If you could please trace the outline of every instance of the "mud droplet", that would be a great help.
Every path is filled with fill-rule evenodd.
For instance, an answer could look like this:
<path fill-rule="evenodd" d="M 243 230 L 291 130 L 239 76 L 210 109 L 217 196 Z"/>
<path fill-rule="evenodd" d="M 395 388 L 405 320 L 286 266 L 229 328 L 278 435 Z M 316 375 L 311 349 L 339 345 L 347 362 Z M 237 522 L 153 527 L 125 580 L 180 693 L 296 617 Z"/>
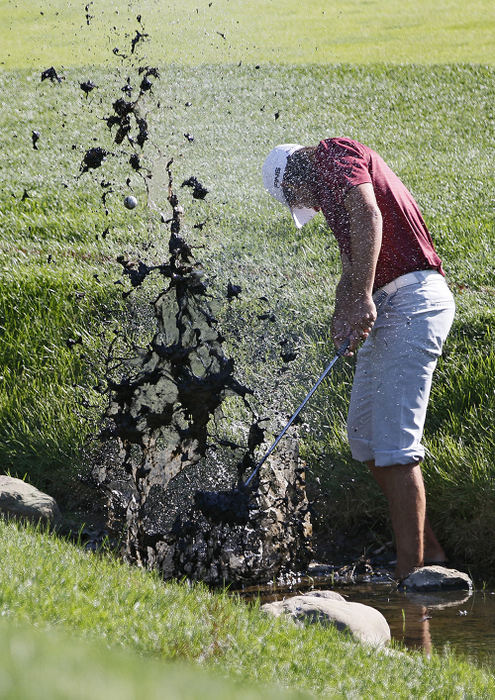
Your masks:
<path fill-rule="evenodd" d="M 80 87 L 83 91 L 87 97 L 90 92 L 98 86 L 95 84 L 90 80 L 84 82 L 80 83 Z"/>
<path fill-rule="evenodd" d="M 85 155 L 82 162 L 81 167 L 81 174 L 87 172 L 91 169 L 96 169 L 100 167 L 105 159 L 109 154 L 106 150 L 100 147 L 95 147 L 88 150 Z"/>
<path fill-rule="evenodd" d="M 147 121 L 143 118 L 137 119 L 137 123 L 139 131 L 136 141 L 141 148 L 143 147 L 145 142 L 147 141 L 149 137 L 148 126 Z"/>
<path fill-rule="evenodd" d="M 227 287 L 227 298 L 230 299 L 234 298 L 240 295 L 242 291 L 242 287 L 239 285 L 232 284 L 229 280 Z"/>
<path fill-rule="evenodd" d="M 63 76 L 59 76 L 53 66 L 41 72 L 41 81 L 44 81 L 45 79 L 49 79 L 53 83 L 57 82 L 60 83 L 66 78 Z"/>
<path fill-rule="evenodd" d="M 132 39 L 131 44 L 131 54 L 134 54 L 136 46 L 140 41 L 143 41 L 150 36 L 146 33 L 143 33 L 136 29 L 136 33 L 134 38 Z"/>
<path fill-rule="evenodd" d="M 182 188 L 186 186 L 192 188 L 192 194 L 193 198 L 198 199 L 204 199 L 208 193 L 208 189 L 207 189 L 198 181 L 196 177 L 192 176 L 190 178 L 184 181 L 181 185 Z"/>
<path fill-rule="evenodd" d="M 298 354 L 295 352 L 288 351 L 290 352 L 281 352 L 280 356 L 283 361 L 283 362 L 287 363 L 293 361 L 297 358 Z"/>
<path fill-rule="evenodd" d="M 129 163 L 131 166 L 135 171 L 139 171 L 141 168 L 140 159 L 138 154 L 136 153 L 132 153 L 129 159 Z"/>
<path fill-rule="evenodd" d="M 92 4 L 93 6 L 93 2 L 89 2 L 89 3 L 85 5 L 85 12 L 86 22 L 89 27 L 91 21 L 94 17 L 94 16 L 90 14 L 90 8 Z"/>
<path fill-rule="evenodd" d="M 153 85 L 152 83 L 146 75 L 142 80 L 140 86 L 140 90 L 143 92 L 150 91 Z"/>

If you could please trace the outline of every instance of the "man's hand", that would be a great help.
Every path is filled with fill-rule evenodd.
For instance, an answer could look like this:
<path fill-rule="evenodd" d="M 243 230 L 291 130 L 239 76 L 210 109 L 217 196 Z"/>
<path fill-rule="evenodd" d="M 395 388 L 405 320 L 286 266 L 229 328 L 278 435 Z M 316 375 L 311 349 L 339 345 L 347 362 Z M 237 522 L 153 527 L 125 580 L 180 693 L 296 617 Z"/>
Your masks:
<path fill-rule="evenodd" d="M 369 334 L 376 319 L 376 308 L 371 296 L 366 296 L 353 301 L 344 306 L 340 305 L 340 308 L 336 310 L 332 320 L 332 338 L 336 347 L 340 348 L 343 343 L 349 338 L 350 344 L 346 354 L 352 354 L 362 340 L 365 340 Z"/>
<path fill-rule="evenodd" d="M 353 352 L 361 341 L 365 340 L 370 333 L 377 316 L 376 308 L 374 303 L 372 297 L 367 295 L 353 302 L 349 310 L 348 323 L 350 328 L 349 341 L 350 339 L 349 351 Z"/>
<path fill-rule="evenodd" d="M 346 340 L 350 338 L 351 330 L 347 317 L 340 316 L 335 312 L 332 319 L 331 333 L 332 339 L 337 349 L 339 349 Z M 350 354 L 348 350 L 345 354 Z"/>

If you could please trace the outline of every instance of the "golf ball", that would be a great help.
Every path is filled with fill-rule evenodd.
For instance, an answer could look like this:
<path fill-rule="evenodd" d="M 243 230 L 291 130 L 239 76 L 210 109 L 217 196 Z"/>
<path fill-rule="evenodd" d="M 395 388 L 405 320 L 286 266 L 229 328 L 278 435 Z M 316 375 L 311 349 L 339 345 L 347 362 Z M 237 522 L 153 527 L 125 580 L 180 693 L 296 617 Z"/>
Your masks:
<path fill-rule="evenodd" d="M 133 196 L 129 195 L 125 197 L 124 202 L 124 206 L 128 209 L 134 209 L 137 205 L 137 199 Z"/>

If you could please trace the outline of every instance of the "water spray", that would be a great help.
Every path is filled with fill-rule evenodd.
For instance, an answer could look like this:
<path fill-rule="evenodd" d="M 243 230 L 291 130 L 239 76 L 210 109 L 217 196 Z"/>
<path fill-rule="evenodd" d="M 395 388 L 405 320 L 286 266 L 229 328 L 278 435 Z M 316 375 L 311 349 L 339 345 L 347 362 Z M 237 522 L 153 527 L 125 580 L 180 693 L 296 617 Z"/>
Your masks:
<path fill-rule="evenodd" d="M 261 467 L 276 448 L 280 441 L 294 422 L 320 385 L 325 379 L 340 357 L 344 356 L 349 346 L 349 340 L 346 340 L 329 363 L 282 430 L 276 438 L 245 482 L 241 482 L 238 487 L 230 491 L 212 492 L 198 492 L 195 496 L 195 502 L 202 512 L 218 522 L 222 521 L 244 523 L 249 519 L 249 498 L 253 480 L 259 473 Z"/>

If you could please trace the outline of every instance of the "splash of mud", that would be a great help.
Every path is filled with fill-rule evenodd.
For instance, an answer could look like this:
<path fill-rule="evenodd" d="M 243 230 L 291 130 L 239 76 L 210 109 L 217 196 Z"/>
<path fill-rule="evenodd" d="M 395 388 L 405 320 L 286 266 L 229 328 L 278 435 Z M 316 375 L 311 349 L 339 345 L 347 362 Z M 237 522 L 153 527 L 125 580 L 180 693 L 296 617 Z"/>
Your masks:
<path fill-rule="evenodd" d="M 127 483 L 125 554 L 128 560 L 159 569 L 165 578 L 184 576 L 212 583 L 267 581 L 285 571 L 302 570 L 308 562 L 310 531 L 309 511 L 304 486 L 304 471 L 298 460 L 296 439 L 288 440 L 265 467 L 262 481 L 238 503 L 232 499 L 232 488 L 255 463 L 255 451 L 264 442 L 264 432 L 247 399 L 251 392 L 234 378 L 234 362 L 225 355 L 220 334 L 208 303 L 201 268 L 180 232 L 182 211 L 172 185 L 171 165 L 169 161 L 169 202 L 172 209 L 168 263 L 154 266 L 120 257 L 124 274 L 134 289 L 141 286 L 150 275 L 159 274 L 168 284 L 154 302 L 156 331 L 147 350 L 123 365 L 112 366 L 112 375 L 120 373 L 120 378 L 109 378 L 110 405 L 108 413 L 112 425 L 103 433 L 104 440 L 119 439 L 123 471 L 131 477 Z M 223 421 L 222 405 L 228 396 L 237 399 L 251 417 L 251 424 L 243 430 L 243 443 L 219 434 L 218 427 Z M 114 474 L 107 486 L 115 503 L 110 507 L 115 513 L 126 497 Z M 211 502 L 206 510 L 196 507 L 195 494 L 209 490 Z M 221 507 L 217 518 L 215 506 L 230 498 L 231 514 Z"/>
<path fill-rule="evenodd" d="M 233 497 L 233 487 L 252 471 L 260 455 L 266 451 L 265 430 L 250 401 L 252 392 L 235 378 L 234 363 L 223 351 L 223 340 L 212 312 L 202 270 L 182 232 L 183 209 L 172 184 L 172 159 L 167 163 L 169 218 L 162 215 L 162 224 L 169 227 L 169 256 L 167 262 L 156 264 L 122 255 L 118 259 L 129 288 L 124 294 L 132 304 L 134 292 L 146 298 L 151 286 L 154 290 L 152 337 L 145 349 L 124 340 L 125 333 L 117 335 L 108 356 L 106 381 L 109 400 L 105 429 L 101 432 L 106 458 L 95 469 L 95 478 L 108 494 L 109 512 L 114 528 L 124 531 L 124 556 L 131 562 L 159 569 L 165 578 L 186 576 L 213 584 L 264 582 L 287 572 L 304 570 L 310 557 L 310 523 L 303 468 L 299 461 L 297 439 L 288 437 L 266 462 L 260 474 L 240 500 Z M 138 67 L 139 93 L 135 100 L 130 99 L 133 90 L 130 77 L 104 120 L 116 145 L 128 145 L 133 153 L 110 153 L 101 147 L 93 147 L 85 153 L 79 175 L 95 175 L 110 154 L 114 159 L 123 156 L 133 172 L 141 176 L 149 198 L 151 173 L 143 153 L 150 138 L 149 111 L 143 116 L 142 103 L 153 91 L 153 80 L 159 78 L 158 70 L 147 65 Z M 180 186 L 189 188 L 193 199 L 203 200 L 209 190 L 193 175 Z M 147 37 L 139 16 L 140 29 L 132 41 L 131 55 Z M 229 283 L 226 299 L 231 300 L 241 293 L 240 286 Z M 111 182 L 101 181 L 106 214 L 106 198 L 114 191 Z M 199 508 L 197 494 L 208 494 L 208 502 Z M 126 55 L 114 50 L 125 61 Z M 82 90 L 88 94 L 89 83 Z"/>

